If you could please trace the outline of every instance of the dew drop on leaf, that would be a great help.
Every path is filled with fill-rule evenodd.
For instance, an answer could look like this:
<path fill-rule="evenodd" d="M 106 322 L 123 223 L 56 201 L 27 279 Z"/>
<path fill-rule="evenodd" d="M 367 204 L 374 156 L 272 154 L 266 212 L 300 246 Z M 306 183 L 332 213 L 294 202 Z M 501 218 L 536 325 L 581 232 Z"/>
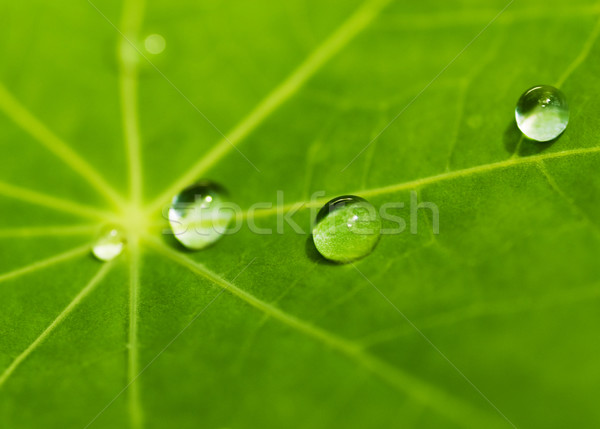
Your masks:
<path fill-rule="evenodd" d="M 371 253 L 378 243 L 382 224 L 380 216 L 372 205 L 361 197 L 349 195 L 334 198 L 324 205 L 318 213 L 313 231 L 313 240 L 316 248 L 323 257 L 334 262 L 345 263 L 359 259 Z"/>
<path fill-rule="evenodd" d="M 97 237 L 92 247 L 92 253 L 99 261 L 108 261 L 112 260 L 122 253 L 124 247 L 125 241 L 124 235 L 122 231 L 116 227 L 111 226 L 103 228 L 99 235 Z"/>
<path fill-rule="evenodd" d="M 159 34 L 151 34 L 146 37 L 144 42 L 144 46 L 147 52 L 154 55 L 157 55 L 163 52 L 166 46 L 166 42 L 163 36 Z"/>
<path fill-rule="evenodd" d="M 217 241 L 225 232 L 235 212 L 227 206 L 227 193 L 221 186 L 213 182 L 205 181 L 197 183 L 186 188 L 174 197 L 168 212 L 170 226 L 175 238 L 186 248 L 196 250 L 204 248 Z"/>
<path fill-rule="evenodd" d="M 519 98 L 515 111 L 515 115 L 517 124 L 522 133 L 530 139 L 542 142 L 548 141 L 557 137 L 564 131 L 567 126 L 569 118 L 569 108 L 564 94 L 557 88 L 547 85 L 540 85 L 529 89 Z"/>

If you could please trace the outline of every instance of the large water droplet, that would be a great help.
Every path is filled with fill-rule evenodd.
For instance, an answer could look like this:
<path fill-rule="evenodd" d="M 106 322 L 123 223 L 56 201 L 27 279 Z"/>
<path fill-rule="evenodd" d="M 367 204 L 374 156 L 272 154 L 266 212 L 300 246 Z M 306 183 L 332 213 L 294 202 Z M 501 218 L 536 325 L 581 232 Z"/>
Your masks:
<path fill-rule="evenodd" d="M 204 248 L 218 240 L 225 232 L 234 214 L 233 210 L 227 208 L 226 201 L 226 191 L 219 185 L 212 182 L 204 181 L 190 186 L 174 197 L 169 212 L 169 222 L 175 238 L 184 246 L 189 249 L 198 250 Z"/>
<path fill-rule="evenodd" d="M 379 215 L 373 206 L 361 197 L 348 195 L 335 198 L 328 202 L 318 213 L 313 231 L 313 239 L 315 246 L 321 255 L 329 260 L 342 263 L 346 263 L 363 257 L 372 252 L 379 240 L 382 223 Z"/>
<path fill-rule="evenodd" d="M 92 250 L 93 255 L 98 259 L 102 261 L 108 261 L 112 260 L 122 253 L 125 242 L 125 238 L 123 232 L 115 227 L 111 226 L 103 228 L 99 235 L 97 237 L 93 245 Z"/>
<path fill-rule="evenodd" d="M 540 85 L 529 89 L 520 97 L 515 110 L 515 115 L 517 124 L 522 133 L 528 138 L 542 142 L 551 140 L 557 137 L 564 131 L 567 126 L 569 118 L 569 108 L 564 94 L 557 88 L 547 85 Z"/>

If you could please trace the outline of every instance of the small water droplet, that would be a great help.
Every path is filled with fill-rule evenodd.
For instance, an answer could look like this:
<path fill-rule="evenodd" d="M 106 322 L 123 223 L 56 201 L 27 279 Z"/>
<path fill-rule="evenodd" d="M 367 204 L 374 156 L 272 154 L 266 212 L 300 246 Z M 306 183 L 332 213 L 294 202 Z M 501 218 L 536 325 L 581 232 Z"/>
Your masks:
<path fill-rule="evenodd" d="M 163 36 L 159 34 L 151 34 L 146 37 L 144 42 L 144 46 L 147 52 L 154 55 L 158 55 L 164 51 L 166 46 L 166 42 Z"/>
<path fill-rule="evenodd" d="M 569 108 L 564 94 L 557 88 L 547 85 L 539 85 L 531 88 L 524 93 L 518 101 L 515 111 L 515 115 L 517 124 L 522 133 L 527 137 L 533 140 L 543 142 L 551 140 L 557 137 L 564 131 L 567 126 L 569 118 Z"/>
<path fill-rule="evenodd" d="M 108 261 L 112 260 L 122 253 L 123 247 L 124 249 L 125 240 L 123 232 L 119 229 L 113 226 L 109 226 L 102 229 L 100 233 L 97 237 L 93 245 L 92 250 L 93 255 L 100 261 Z"/>
<path fill-rule="evenodd" d="M 227 194 L 223 187 L 213 182 L 203 181 L 187 187 L 172 199 L 172 203 L 169 209 L 169 222 L 175 238 L 184 246 L 189 249 L 198 250 L 206 247 L 218 240 L 225 232 L 234 214 L 233 210 L 227 208 L 226 200 Z"/>
<path fill-rule="evenodd" d="M 313 229 L 313 239 L 315 246 L 321 255 L 327 259 L 336 262 L 345 263 L 362 258 L 372 252 L 379 240 L 382 225 L 380 216 L 372 205 L 361 197 L 347 195 L 332 199 L 322 207 L 317 216 L 315 225 Z"/>

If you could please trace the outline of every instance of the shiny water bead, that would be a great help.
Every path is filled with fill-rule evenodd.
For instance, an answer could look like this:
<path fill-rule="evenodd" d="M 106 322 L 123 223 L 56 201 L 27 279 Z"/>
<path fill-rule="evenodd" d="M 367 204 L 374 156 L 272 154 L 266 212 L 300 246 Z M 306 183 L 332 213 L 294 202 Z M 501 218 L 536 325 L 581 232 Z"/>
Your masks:
<path fill-rule="evenodd" d="M 529 89 L 519 98 L 515 111 L 515 115 L 517 124 L 522 133 L 530 139 L 542 142 L 548 141 L 557 137 L 564 131 L 567 126 L 569 118 L 569 108 L 564 94 L 557 88 L 547 85 L 540 85 Z"/>
<path fill-rule="evenodd" d="M 382 223 L 379 215 L 373 206 L 363 198 L 349 195 L 335 198 L 328 202 L 318 213 L 313 231 L 313 240 L 316 248 L 323 257 L 334 262 L 345 263 L 361 258 L 372 252 L 379 240 Z"/>
<path fill-rule="evenodd" d="M 120 229 L 111 226 L 103 228 L 99 235 L 97 237 L 92 247 L 92 253 L 99 261 L 108 261 L 112 260 L 122 253 L 125 242 L 125 238 L 123 233 Z"/>
<path fill-rule="evenodd" d="M 226 192 L 220 185 L 206 181 L 189 186 L 174 197 L 168 214 L 170 226 L 175 237 L 184 247 L 194 250 L 198 250 L 206 247 L 218 240 L 226 230 L 235 212 L 226 207 Z"/>

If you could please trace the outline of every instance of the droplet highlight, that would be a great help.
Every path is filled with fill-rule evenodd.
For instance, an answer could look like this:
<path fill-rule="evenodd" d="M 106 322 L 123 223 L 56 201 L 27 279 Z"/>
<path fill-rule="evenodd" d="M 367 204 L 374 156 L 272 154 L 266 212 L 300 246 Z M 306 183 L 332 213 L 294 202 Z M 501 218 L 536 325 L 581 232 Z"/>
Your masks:
<path fill-rule="evenodd" d="M 557 88 L 547 85 L 540 85 L 529 89 L 519 98 L 515 111 L 515 115 L 517 124 L 521 132 L 530 139 L 542 142 L 552 140 L 559 136 L 566 128 L 569 120 L 569 109 L 565 95 Z"/>
<path fill-rule="evenodd" d="M 164 51 L 166 47 L 166 40 L 162 35 L 158 34 L 150 34 L 145 38 L 144 42 L 144 46 L 147 52 L 154 55 L 158 55 Z"/>
<path fill-rule="evenodd" d="M 99 261 L 109 261 L 114 259 L 122 253 L 125 243 L 125 238 L 123 232 L 117 227 L 110 226 L 103 228 L 97 237 L 92 247 L 92 253 Z"/>
<path fill-rule="evenodd" d="M 227 192 L 219 185 L 213 182 L 203 181 L 188 187 L 174 197 L 168 212 L 170 226 L 175 238 L 186 248 L 194 250 L 200 250 L 219 240 L 226 231 L 234 215 L 234 211 L 227 206 Z"/>
<path fill-rule="evenodd" d="M 342 263 L 347 263 L 364 257 L 371 253 L 379 241 L 382 224 L 381 219 L 375 208 L 366 200 L 357 196 L 347 195 L 332 199 L 322 207 L 317 216 L 315 225 L 313 229 L 313 241 L 316 248 L 323 257 L 331 261 Z"/>

